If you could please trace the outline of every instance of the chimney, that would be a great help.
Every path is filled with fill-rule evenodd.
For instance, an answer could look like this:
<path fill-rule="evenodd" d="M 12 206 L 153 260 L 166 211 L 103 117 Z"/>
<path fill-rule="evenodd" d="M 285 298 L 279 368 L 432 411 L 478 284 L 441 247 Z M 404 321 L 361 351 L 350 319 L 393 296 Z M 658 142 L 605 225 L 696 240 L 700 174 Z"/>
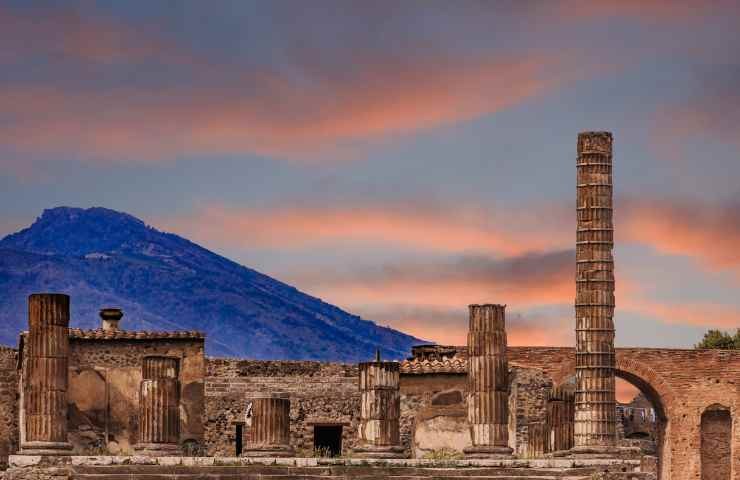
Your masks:
<path fill-rule="evenodd" d="M 119 330 L 119 323 L 123 315 L 123 311 L 119 308 L 102 308 L 99 313 L 101 320 L 101 324 L 102 330 L 107 331 L 115 331 Z"/>

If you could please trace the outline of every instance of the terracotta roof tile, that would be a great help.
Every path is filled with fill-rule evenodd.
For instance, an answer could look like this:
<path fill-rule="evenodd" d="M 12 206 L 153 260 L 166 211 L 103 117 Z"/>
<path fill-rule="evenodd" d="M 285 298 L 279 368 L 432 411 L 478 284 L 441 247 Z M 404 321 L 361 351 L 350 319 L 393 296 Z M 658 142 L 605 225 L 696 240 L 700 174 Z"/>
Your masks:
<path fill-rule="evenodd" d="M 414 359 L 401 362 L 400 371 L 403 374 L 418 374 L 447 373 L 460 374 L 467 373 L 468 366 L 466 358 L 456 356 L 452 357 L 445 357 L 441 360 L 424 360 Z"/>
<path fill-rule="evenodd" d="M 97 329 L 87 330 L 76 328 L 70 328 L 69 333 L 70 339 L 95 340 L 146 340 L 169 339 L 204 339 L 205 335 L 201 332 L 195 331 L 138 331 L 116 330 L 107 330 Z M 23 331 L 20 336 L 24 337 L 27 336 L 28 332 Z"/>
<path fill-rule="evenodd" d="M 196 331 L 138 331 L 116 330 L 104 330 L 100 329 L 86 330 L 74 328 L 70 328 L 70 339 L 77 339 L 102 340 L 141 340 L 164 339 L 202 339 L 206 337 L 203 333 Z"/>

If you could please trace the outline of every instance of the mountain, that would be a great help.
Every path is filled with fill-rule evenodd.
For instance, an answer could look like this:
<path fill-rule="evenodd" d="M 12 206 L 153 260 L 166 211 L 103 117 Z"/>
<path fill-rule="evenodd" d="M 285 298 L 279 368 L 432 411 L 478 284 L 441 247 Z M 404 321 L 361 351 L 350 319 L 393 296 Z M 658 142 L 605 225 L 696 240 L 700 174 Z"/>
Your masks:
<path fill-rule="evenodd" d="M 423 342 L 413 337 L 350 314 L 279 281 L 229 260 L 176 235 L 158 231 L 133 216 L 104 208 L 85 209 L 61 207 L 46 210 L 29 228 L 0 239 L 0 343 L 14 345 L 19 331 L 27 328 L 27 295 L 36 292 L 59 292 L 71 295 L 71 326 L 82 328 L 98 328 L 98 310 L 105 306 L 118 306 L 126 312 L 120 327 L 129 330 L 199 330 L 207 333 L 206 348 L 208 355 L 245 357 L 259 359 L 307 359 L 355 362 L 370 359 L 378 347 L 385 358 L 398 359 L 408 355 L 412 345 Z"/>

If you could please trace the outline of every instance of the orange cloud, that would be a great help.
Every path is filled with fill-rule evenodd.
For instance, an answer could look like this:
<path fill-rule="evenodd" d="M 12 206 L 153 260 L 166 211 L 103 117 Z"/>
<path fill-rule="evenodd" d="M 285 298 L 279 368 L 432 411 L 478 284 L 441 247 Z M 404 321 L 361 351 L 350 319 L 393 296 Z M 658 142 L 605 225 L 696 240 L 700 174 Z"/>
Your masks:
<path fill-rule="evenodd" d="M 420 204 L 331 207 L 277 207 L 265 209 L 242 209 L 213 206 L 206 207 L 190 215 L 158 220 L 154 223 L 209 244 L 242 248 L 268 247 L 290 249 L 304 249 L 324 245 L 395 246 L 421 250 L 448 252 L 486 252 L 511 256 L 531 252 L 545 252 L 568 245 L 573 236 L 571 231 L 557 233 L 553 224 L 553 233 L 542 235 L 540 230 L 545 226 L 558 222 L 546 207 L 530 216 L 503 210 L 493 212 L 471 207 L 441 208 Z"/>
<path fill-rule="evenodd" d="M 659 320 L 669 325 L 672 324 L 693 325 L 727 329 L 740 328 L 740 306 L 710 303 L 662 303 L 642 298 L 634 298 L 627 296 L 620 304 L 620 308 L 633 311 Z"/>
<path fill-rule="evenodd" d="M 658 200 L 628 200 L 622 203 L 626 213 L 620 215 L 617 230 L 618 240 L 648 245 L 661 253 L 686 256 L 695 258 L 708 267 L 715 269 L 736 268 L 740 263 L 740 204 L 709 204 L 696 201 Z"/>
<path fill-rule="evenodd" d="M 0 133 L 0 141 L 8 148 L 31 154 L 73 153 L 90 160 L 162 160 L 183 155 L 253 153 L 303 159 L 325 154 L 337 155 L 357 151 L 358 143 L 462 121 L 506 109 L 572 79 L 564 56 L 548 54 L 513 57 L 453 58 L 441 55 L 436 57 L 396 60 L 385 58 L 359 58 L 351 76 L 329 75 L 310 83 L 291 78 L 276 71 L 222 72 L 199 86 L 160 88 L 121 88 L 98 91 L 82 90 L 61 90 L 47 86 L 6 86 L 0 93 L 0 108 L 9 117 Z"/>
<path fill-rule="evenodd" d="M 566 251 L 537 255 L 527 255 L 499 260 L 482 257 L 464 257 L 429 261 L 425 263 L 391 263 L 378 267 L 362 268 L 343 274 L 324 271 L 317 271 L 289 274 L 288 279 L 310 292 L 343 305 L 413 305 L 436 308 L 453 309 L 473 303 L 506 303 L 517 309 L 541 305 L 562 304 L 572 303 L 575 296 L 575 285 L 573 280 L 574 260 L 572 252 Z"/>
<path fill-rule="evenodd" d="M 383 324 L 396 328 L 420 338 L 446 345 L 463 345 L 467 344 L 468 318 L 467 304 L 461 304 L 451 308 L 444 308 L 425 306 L 393 305 L 360 308 L 355 311 L 365 318 L 371 318 Z M 536 314 L 521 313 L 510 307 L 507 311 L 507 339 L 509 345 L 543 346 L 550 345 L 571 345 L 573 341 L 572 320 L 567 317 L 547 316 Z"/>

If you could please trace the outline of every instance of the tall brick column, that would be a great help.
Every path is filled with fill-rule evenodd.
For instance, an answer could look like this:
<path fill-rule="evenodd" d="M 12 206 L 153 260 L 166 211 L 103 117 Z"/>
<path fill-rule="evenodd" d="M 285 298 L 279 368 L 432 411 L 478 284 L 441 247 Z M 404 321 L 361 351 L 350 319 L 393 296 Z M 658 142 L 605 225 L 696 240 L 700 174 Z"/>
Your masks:
<path fill-rule="evenodd" d="M 614 325 L 613 318 L 615 301 L 614 296 L 612 200 L 612 135 L 608 132 L 583 132 L 578 135 L 577 154 L 577 232 L 576 259 L 577 263 L 575 312 L 576 316 L 576 373 L 577 387 L 575 401 L 574 441 L 575 445 L 573 451 L 577 453 L 606 453 L 614 450 L 616 441 Z"/>
<path fill-rule="evenodd" d="M 290 400 L 288 393 L 277 392 L 275 393 L 264 393 L 256 394 L 250 397 L 252 404 L 251 440 L 244 450 L 241 456 L 250 457 L 293 457 L 295 453 L 290 444 Z"/>
<path fill-rule="evenodd" d="M 179 410 L 180 391 L 179 376 L 179 359 L 167 357 L 151 356 L 144 358 L 142 366 L 142 380 L 140 385 L 139 410 L 140 414 L 139 423 L 139 442 L 136 446 L 137 452 L 144 455 L 159 456 L 168 456 L 180 454 L 179 441 L 179 429 L 180 425 Z"/>
<path fill-rule="evenodd" d="M 508 401 L 509 391 L 506 330 L 505 332 L 505 305 L 486 305 L 469 305 L 468 362 L 468 419 L 470 426 L 472 446 L 463 450 L 468 458 L 485 458 L 508 457 L 513 451 L 508 445 Z"/>
<path fill-rule="evenodd" d="M 376 458 L 404 458 L 404 450 L 400 443 L 399 421 L 400 415 L 400 394 L 399 390 L 400 366 L 399 362 L 388 362 L 382 361 L 378 358 L 375 362 L 363 362 L 359 364 L 359 386 L 361 394 L 361 401 L 360 422 L 358 431 L 359 439 L 359 445 L 353 450 L 359 457 Z"/>
<path fill-rule="evenodd" d="M 67 403 L 70 299 L 66 294 L 31 294 L 28 299 L 29 319 L 29 331 L 26 340 L 26 371 L 23 380 L 25 431 L 24 441 L 21 445 L 21 454 L 52 455 L 70 454 L 72 447 L 67 438 Z"/>

